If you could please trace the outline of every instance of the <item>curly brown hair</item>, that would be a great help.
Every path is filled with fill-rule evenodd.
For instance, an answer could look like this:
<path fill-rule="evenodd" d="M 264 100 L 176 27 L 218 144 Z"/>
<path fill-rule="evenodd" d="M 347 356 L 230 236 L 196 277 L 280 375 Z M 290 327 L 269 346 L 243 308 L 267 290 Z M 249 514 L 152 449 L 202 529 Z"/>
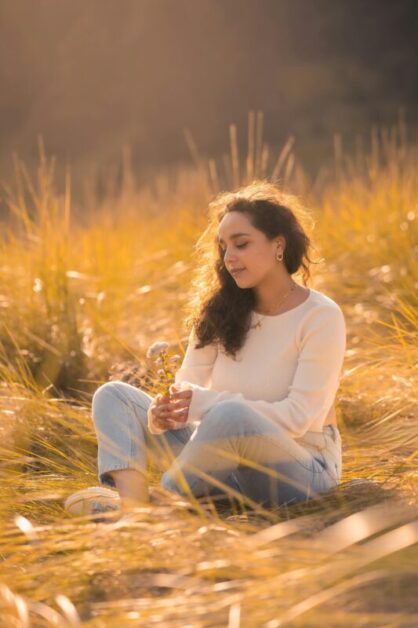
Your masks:
<path fill-rule="evenodd" d="M 289 274 L 295 274 L 301 267 L 303 272 L 302 279 L 305 286 L 310 278 L 308 263 L 314 263 L 307 254 L 312 243 L 301 223 L 310 221 L 313 227 L 312 219 L 295 196 L 282 192 L 277 185 L 266 180 L 257 180 L 232 192 L 221 192 L 209 204 L 209 224 L 195 245 L 196 267 L 194 274 L 192 296 L 189 305 L 189 315 L 186 321 L 187 326 L 193 330 L 197 340 L 196 348 L 201 348 L 209 344 L 218 342 L 223 346 L 226 353 L 234 357 L 243 345 L 251 322 L 251 312 L 256 306 L 255 294 L 252 288 L 239 288 L 223 264 L 223 253 L 218 241 L 217 234 L 218 225 L 226 214 L 233 211 L 245 214 L 250 220 L 253 226 L 264 233 L 268 239 L 272 240 L 279 235 L 283 235 L 286 241 L 283 262 Z"/>

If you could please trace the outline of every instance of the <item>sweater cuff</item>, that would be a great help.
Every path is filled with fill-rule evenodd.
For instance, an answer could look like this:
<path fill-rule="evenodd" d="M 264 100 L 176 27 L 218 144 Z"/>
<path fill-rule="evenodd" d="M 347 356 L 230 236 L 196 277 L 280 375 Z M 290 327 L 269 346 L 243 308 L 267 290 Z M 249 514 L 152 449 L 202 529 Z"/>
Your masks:
<path fill-rule="evenodd" d="M 228 396 L 228 393 L 221 393 L 218 391 L 210 390 L 199 385 L 188 382 L 181 382 L 185 385 L 192 391 L 191 403 L 190 403 L 187 423 L 196 421 L 200 422 L 204 414 L 217 402 Z"/>

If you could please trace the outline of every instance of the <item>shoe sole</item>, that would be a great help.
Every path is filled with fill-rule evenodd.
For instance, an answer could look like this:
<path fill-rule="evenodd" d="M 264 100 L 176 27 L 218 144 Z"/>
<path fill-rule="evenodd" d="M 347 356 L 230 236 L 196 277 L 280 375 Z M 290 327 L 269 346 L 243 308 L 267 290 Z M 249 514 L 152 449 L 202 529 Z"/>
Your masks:
<path fill-rule="evenodd" d="M 120 506 L 120 500 L 118 496 L 115 496 L 114 492 L 109 489 L 98 487 L 92 487 L 92 488 L 83 489 L 67 497 L 64 503 L 64 509 L 70 514 L 76 516 L 84 516 L 94 514 L 98 514 L 93 511 L 94 502 L 99 502 L 105 506 Z M 117 508 L 109 508 L 109 511 L 117 510 Z"/>

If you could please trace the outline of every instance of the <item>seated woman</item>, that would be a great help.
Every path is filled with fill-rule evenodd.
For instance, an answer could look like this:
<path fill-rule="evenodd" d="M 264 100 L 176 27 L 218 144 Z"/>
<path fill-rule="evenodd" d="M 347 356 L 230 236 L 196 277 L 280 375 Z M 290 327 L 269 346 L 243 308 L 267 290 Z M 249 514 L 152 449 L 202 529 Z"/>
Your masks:
<path fill-rule="evenodd" d="M 162 468 L 161 487 L 178 495 L 199 497 L 225 493 L 240 496 L 247 504 L 271 507 L 304 501 L 334 487 L 340 482 L 342 469 L 341 438 L 336 422 L 334 402 L 342 370 L 346 343 L 345 317 L 338 304 L 325 294 L 307 286 L 310 241 L 298 215 L 302 211 L 294 197 L 283 193 L 276 185 L 263 181 L 256 181 L 233 192 L 220 193 L 209 205 L 209 225 L 198 241 L 203 261 L 198 264 L 191 310 L 188 346 L 169 395 L 152 397 L 143 390 L 117 380 L 101 385 L 93 396 L 92 413 L 98 440 L 98 476 L 102 487 L 81 490 L 67 499 L 66 507 L 69 512 L 86 514 L 110 507 L 128 508 L 151 501 L 147 479 L 147 464 L 152 458 Z M 303 268 L 303 286 L 291 276 Z M 116 487 L 117 493 L 102 486 Z"/>

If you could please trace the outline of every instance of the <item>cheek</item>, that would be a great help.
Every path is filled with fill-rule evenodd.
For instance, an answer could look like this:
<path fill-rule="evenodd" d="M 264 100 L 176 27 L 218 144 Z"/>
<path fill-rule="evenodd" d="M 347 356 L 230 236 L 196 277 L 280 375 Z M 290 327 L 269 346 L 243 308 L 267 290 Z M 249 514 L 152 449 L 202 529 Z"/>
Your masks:
<path fill-rule="evenodd" d="M 248 262 L 251 266 L 251 271 L 255 274 L 262 275 L 271 270 L 274 265 L 270 262 L 266 256 L 258 255 L 252 257 L 251 261 Z"/>

